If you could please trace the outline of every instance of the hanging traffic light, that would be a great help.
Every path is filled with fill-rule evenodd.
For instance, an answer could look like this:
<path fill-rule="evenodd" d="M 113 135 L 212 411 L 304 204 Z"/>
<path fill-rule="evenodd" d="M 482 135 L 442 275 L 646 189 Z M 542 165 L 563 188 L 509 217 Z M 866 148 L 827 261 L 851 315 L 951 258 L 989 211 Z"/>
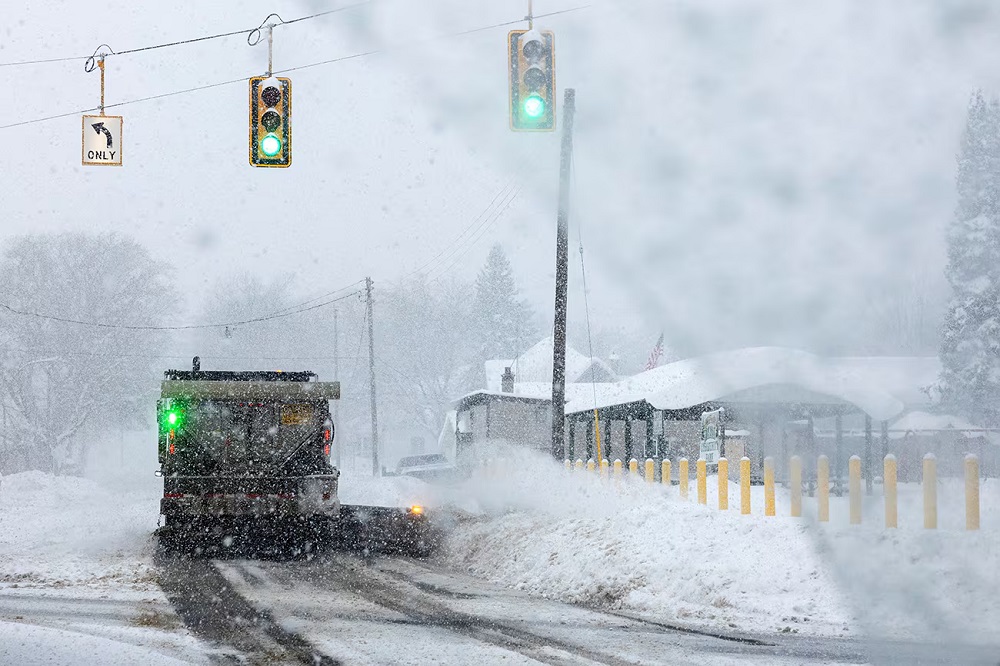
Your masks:
<path fill-rule="evenodd" d="M 252 77 L 249 82 L 249 160 L 251 165 L 257 167 L 288 167 L 291 162 L 291 79 L 279 77 Z"/>
<path fill-rule="evenodd" d="M 552 131 L 555 127 L 555 81 L 554 58 L 554 33 L 550 31 L 526 30 L 512 30 L 508 36 L 510 99 L 510 126 L 513 131 Z"/>

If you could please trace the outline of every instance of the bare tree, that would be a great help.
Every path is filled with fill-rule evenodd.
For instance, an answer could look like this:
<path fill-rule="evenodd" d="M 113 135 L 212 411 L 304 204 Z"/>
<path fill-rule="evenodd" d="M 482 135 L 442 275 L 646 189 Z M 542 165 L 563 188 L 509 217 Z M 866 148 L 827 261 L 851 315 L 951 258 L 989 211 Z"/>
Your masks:
<path fill-rule="evenodd" d="M 84 429 L 139 424 L 152 409 L 155 377 L 151 359 L 162 339 L 162 332 L 115 327 L 122 325 L 158 326 L 175 310 L 176 301 L 168 282 L 168 267 L 152 258 L 146 249 L 131 239 L 115 234 L 68 234 L 20 236 L 9 242 L 0 261 L 0 302 L 23 314 L 4 309 L 0 317 L 0 398 L 3 421 L 0 464 L 7 470 L 34 469 L 60 473 L 79 473 L 84 462 L 88 439 L 82 436 Z M 103 327 L 73 322 L 100 322 Z"/>

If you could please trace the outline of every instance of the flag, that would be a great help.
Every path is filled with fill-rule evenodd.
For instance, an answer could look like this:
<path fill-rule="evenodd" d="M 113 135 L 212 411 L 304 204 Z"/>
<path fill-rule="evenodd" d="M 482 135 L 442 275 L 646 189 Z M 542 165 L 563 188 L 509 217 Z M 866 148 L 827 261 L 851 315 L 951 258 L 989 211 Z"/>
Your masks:
<path fill-rule="evenodd" d="M 658 365 L 659 360 L 663 352 L 663 344 L 664 334 L 661 332 L 656 344 L 650 353 L 644 370 L 650 370 L 656 368 Z"/>

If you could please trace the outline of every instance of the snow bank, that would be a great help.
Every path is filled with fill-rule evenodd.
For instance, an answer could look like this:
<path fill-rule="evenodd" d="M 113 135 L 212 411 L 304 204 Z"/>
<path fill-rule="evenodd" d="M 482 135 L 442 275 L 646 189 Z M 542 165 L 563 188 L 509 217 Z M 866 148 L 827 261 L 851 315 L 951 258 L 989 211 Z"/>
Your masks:
<path fill-rule="evenodd" d="M 54 476 L 36 471 L 4 476 L 0 489 L 0 587 L 17 586 L 69 586 L 145 590 L 155 590 L 150 564 L 154 547 L 151 535 L 156 526 L 159 510 L 157 493 L 149 491 L 114 492 L 92 481 L 75 477 Z"/>
<path fill-rule="evenodd" d="M 464 489 L 478 506 L 479 517 L 459 523 L 448 539 L 445 558 L 452 564 L 492 580 L 538 594 L 567 601 L 637 611 L 684 624 L 751 631 L 789 631 L 827 636 L 854 635 L 863 632 L 926 638 L 930 627 L 937 636 L 947 629 L 960 627 L 989 636 L 1000 615 L 1000 597 L 994 573 L 1000 565 L 1000 550 L 993 545 L 996 529 L 985 520 L 987 506 L 1000 504 L 1000 493 L 984 492 L 983 532 L 963 533 L 955 520 L 936 533 L 925 533 L 909 515 L 919 512 L 919 488 L 911 492 L 901 486 L 900 529 L 888 534 L 867 514 L 880 515 L 873 497 L 866 509 L 867 525 L 851 528 L 847 523 L 847 498 L 833 498 L 832 525 L 820 527 L 812 518 L 788 518 L 788 501 L 779 487 L 778 517 L 764 517 L 762 488 L 753 488 L 753 515 L 740 516 L 737 484 L 730 484 L 730 510 L 718 511 L 715 478 L 709 480 L 709 507 L 697 505 L 692 481 L 690 501 L 680 500 L 677 487 L 647 486 L 642 482 L 600 483 L 594 476 L 568 475 L 548 462 L 537 461 L 517 477 L 476 479 Z M 807 515 L 815 500 L 806 499 Z"/>

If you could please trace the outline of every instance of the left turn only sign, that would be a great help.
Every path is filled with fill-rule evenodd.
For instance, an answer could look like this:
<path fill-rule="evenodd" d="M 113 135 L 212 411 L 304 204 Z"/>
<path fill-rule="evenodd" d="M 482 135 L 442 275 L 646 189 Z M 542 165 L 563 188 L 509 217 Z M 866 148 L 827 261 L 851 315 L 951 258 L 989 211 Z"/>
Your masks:
<path fill-rule="evenodd" d="M 82 165 L 99 165 L 122 166 L 122 132 L 123 116 L 94 116 L 84 115 L 82 119 Z"/>

